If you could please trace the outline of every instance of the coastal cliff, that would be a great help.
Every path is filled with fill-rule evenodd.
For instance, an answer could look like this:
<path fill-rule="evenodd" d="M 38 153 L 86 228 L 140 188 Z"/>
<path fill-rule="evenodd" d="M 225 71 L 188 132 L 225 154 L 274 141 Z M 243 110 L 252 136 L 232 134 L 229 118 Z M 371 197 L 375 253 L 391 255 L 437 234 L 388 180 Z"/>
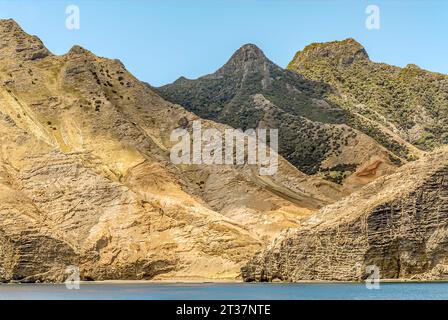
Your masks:
<path fill-rule="evenodd" d="M 242 275 L 245 281 L 287 281 L 316 280 L 339 281 L 360 281 L 368 276 L 365 268 L 372 266 L 378 268 L 380 277 L 386 279 L 441 280 L 448 279 L 448 148 L 444 147 L 422 159 L 404 166 L 394 174 L 380 178 L 344 199 L 334 204 L 329 205 L 307 219 L 300 228 L 285 231 L 262 252 L 255 256 L 242 270 Z"/>

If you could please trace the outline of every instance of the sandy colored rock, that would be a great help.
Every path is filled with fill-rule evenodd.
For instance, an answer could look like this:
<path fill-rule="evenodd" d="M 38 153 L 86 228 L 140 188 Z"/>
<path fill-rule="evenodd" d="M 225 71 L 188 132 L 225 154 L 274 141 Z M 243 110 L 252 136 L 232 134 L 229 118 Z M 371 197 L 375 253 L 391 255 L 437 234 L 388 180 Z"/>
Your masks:
<path fill-rule="evenodd" d="M 336 184 L 304 174 L 280 157 L 279 172 L 272 176 L 260 176 L 256 167 L 247 165 L 235 166 L 173 165 L 169 157 L 171 131 L 180 127 L 191 130 L 191 123 L 199 118 L 179 106 L 169 103 L 156 94 L 149 86 L 139 81 L 128 72 L 120 61 L 101 58 L 78 46 L 61 56 L 52 55 L 37 38 L 26 34 L 13 20 L 0 20 L 0 75 L 0 221 L 0 281 L 62 281 L 67 277 L 66 268 L 71 265 L 79 267 L 82 279 L 91 280 L 122 279 L 234 279 L 238 277 L 240 267 L 283 229 L 296 226 L 311 213 L 347 194 L 347 190 Z M 224 131 L 227 126 L 204 120 L 202 125 Z"/>
<path fill-rule="evenodd" d="M 285 281 L 318 280 L 358 281 L 367 277 L 366 266 L 377 266 L 382 279 L 444 280 L 448 278 L 448 268 L 446 256 L 448 233 L 448 147 L 443 147 L 420 160 L 407 164 L 391 175 L 379 178 L 356 192 L 338 202 L 328 205 L 305 220 L 301 227 L 285 231 L 262 252 L 254 257 L 241 271 L 245 281 L 271 281 L 275 279 Z"/>

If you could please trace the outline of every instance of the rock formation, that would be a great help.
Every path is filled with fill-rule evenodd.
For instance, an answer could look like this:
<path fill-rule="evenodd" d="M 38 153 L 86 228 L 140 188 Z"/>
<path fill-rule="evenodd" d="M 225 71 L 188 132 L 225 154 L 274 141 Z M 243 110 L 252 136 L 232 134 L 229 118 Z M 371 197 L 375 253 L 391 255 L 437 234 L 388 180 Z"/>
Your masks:
<path fill-rule="evenodd" d="M 353 39 L 349 39 L 324 43 L 314 43 L 299 51 L 289 64 L 288 69 L 296 72 L 311 80 L 324 82 L 334 88 L 334 93 L 328 97 L 333 103 L 337 104 L 355 116 L 360 126 L 364 127 L 363 131 L 395 152 L 409 157 L 413 152 L 409 144 L 424 150 L 431 150 L 448 142 L 448 75 L 426 71 L 413 64 L 409 64 L 404 69 L 383 63 L 375 63 L 370 60 L 363 46 Z"/>
<path fill-rule="evenodd" d="M 377 266 L 381 279 L 444 280 L 448 278 L 448 263 L 447 259 L 448 239 L 448 147 L 444 147 L 422 159 L 405 165 L 392 175 L 381 177 L 343 200 L 325 207 L 305 220 L 300 228 L 285 231 L 262 252 L 254 257 L 242 270 L 244 281 L 265 281 L 280 280 L 285 281 L 318 280 L 359 281 L 369 276 L 365 269 L 371 266 Z"/>
<path fill-rule="evenodd" d="M 175 165 L 170 161 L 170 133 L 179 126 L 191 131 L 191 123 L 199 118 L 179 106 L 165 101 L 149 87 L 132 76 L 120 61 L 101 58 L 78 46 L 61 56 L 52 55 L 36 37 L 28 35 L 13 20 L 0 20 L 0 281 L 64 281 L 67 266 L 79 267 L 82 280 L 124 279 L 233 279 L 238 276 L 241 265 L 285 228 L 299 225 L 302 219 L 323 206 L 341 198 L 346 192 L 341 186 L 300 172 L 283 159 L 279 158 L 279 170 L 274 176 L 260 176 L 254 166 L 246 165 L 233 166 Z M 204 120 L 202 125 L 224 131 L 228 126 Z"/>
<path fill-rule="evenodd" d="M 236 128 L 266 127 L 279 129 L 279 153 L 292 164 L 302 171 L 344 185 L 352 191 L 383 175 L 391 173 L 402 164 L 419 157 L 423 152 L 399 136 L 386 133 L 370 123 L 368 111 L 355 111 L 344 103 L 345 99 L 333 84 L 320 78 L 314 79 L 306 77 L 309 73 L 300 74 L 301 69 L 292 62 L 289 70 L 282 69 L 269 60 L 257 46 L 249 44 L 238 49 L 225 65 L 214 73 L 195 80 L 189 80 L 183 77 L 171 84 L 156 89 L 167 99 L 180 104 L 201 117 L 227 124 Z M 367 55 L 364 49 L 360 47 L 355 50 L 341 46 L 340 50 L 349 57 L 345 61 L 367 59 Z M 320 58 L 309 55 L 310 64 Z M 328 60 L 333 61 L 333 56 L 325 56 Z"/>

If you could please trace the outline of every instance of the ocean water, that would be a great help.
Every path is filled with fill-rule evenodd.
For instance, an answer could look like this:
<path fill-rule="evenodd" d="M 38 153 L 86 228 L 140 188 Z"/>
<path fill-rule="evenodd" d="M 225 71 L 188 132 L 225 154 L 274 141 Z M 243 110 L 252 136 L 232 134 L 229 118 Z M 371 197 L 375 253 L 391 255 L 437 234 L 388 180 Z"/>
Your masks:
<path fill-rule="evenodd" d="M 448 300 L 448 283 L 381 283 L 379 289 L 367 289 L 365 284 L 301 284 L 243 283 L 160 284 L 150 283 L 128 283 L 124 284 L 106 283 L 81 283 L 79 291 L 75 289 L 69 290 L 62 284 L 0 284 L 0 299 L 63 299 L 96 300 L 109 299 L 132 300 L 149 300 L 153 299 L 164 300 L 193 300 L 197 299 L 212 300 L 236 300 L 241 299 L 264 300 L 289 299 L 312 300 L 324 300 L 329 299 L 348 300 L 373 299 L 377 300 L 398 299 L 438 299 Z"/>

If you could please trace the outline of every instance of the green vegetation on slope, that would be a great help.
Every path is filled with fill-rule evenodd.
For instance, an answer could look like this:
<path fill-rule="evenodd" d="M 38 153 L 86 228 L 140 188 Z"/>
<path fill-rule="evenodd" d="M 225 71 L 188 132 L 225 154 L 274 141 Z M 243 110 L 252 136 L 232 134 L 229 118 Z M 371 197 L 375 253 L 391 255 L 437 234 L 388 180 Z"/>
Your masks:
<path fill-rule="evenodd" d="M 279 129 L 279 152 L 290 162 L 304 172 L 311 174 L 319 172 L 322 162 L 331 155 L 338 155 L 341 151 L 356 135 L 351 128 L 338 126 L 354 121 L 351 114 L 325 98 L 333 92 L 330 86 L 319 81 L 308 80 L 292 71 L 282 69 L 268 60 L 260 50 L 253 45 L 246 45 L 239 49 L 223 67 L 213 74 L 202 77 L 196 80 L 181 78 L 172 84 L 157 89 L 164 98 L 183 106 L 201 117 L 228 124 L 236 128 L 246 129 L 261 126 Z"/>
<path fill-rule="evenodd" d="M 369 60 L 368 56 L 363 47 L 353 39 L 320 44 L 313 44 L 298 52 L 288 66 L 289 69 L 299 73 L 312 80 L 325 82 L 335 88 L 338 96 L 343 96 L 344 99 L 338 99 L 339 105 L 347 110 L 356 110 L 362 107 L 363 115 L 387 127 L 399 135 L 403 139 L 420 148 L 430 150 L 442 144 L 448 143 L 448 76 L 430 72 L 421 69 L 415 65 L 410 64 L 404 68 L 400 68 L 381 63 L 375 63 Z M 387 146 L 376 132 L 366 132 Z"/>

